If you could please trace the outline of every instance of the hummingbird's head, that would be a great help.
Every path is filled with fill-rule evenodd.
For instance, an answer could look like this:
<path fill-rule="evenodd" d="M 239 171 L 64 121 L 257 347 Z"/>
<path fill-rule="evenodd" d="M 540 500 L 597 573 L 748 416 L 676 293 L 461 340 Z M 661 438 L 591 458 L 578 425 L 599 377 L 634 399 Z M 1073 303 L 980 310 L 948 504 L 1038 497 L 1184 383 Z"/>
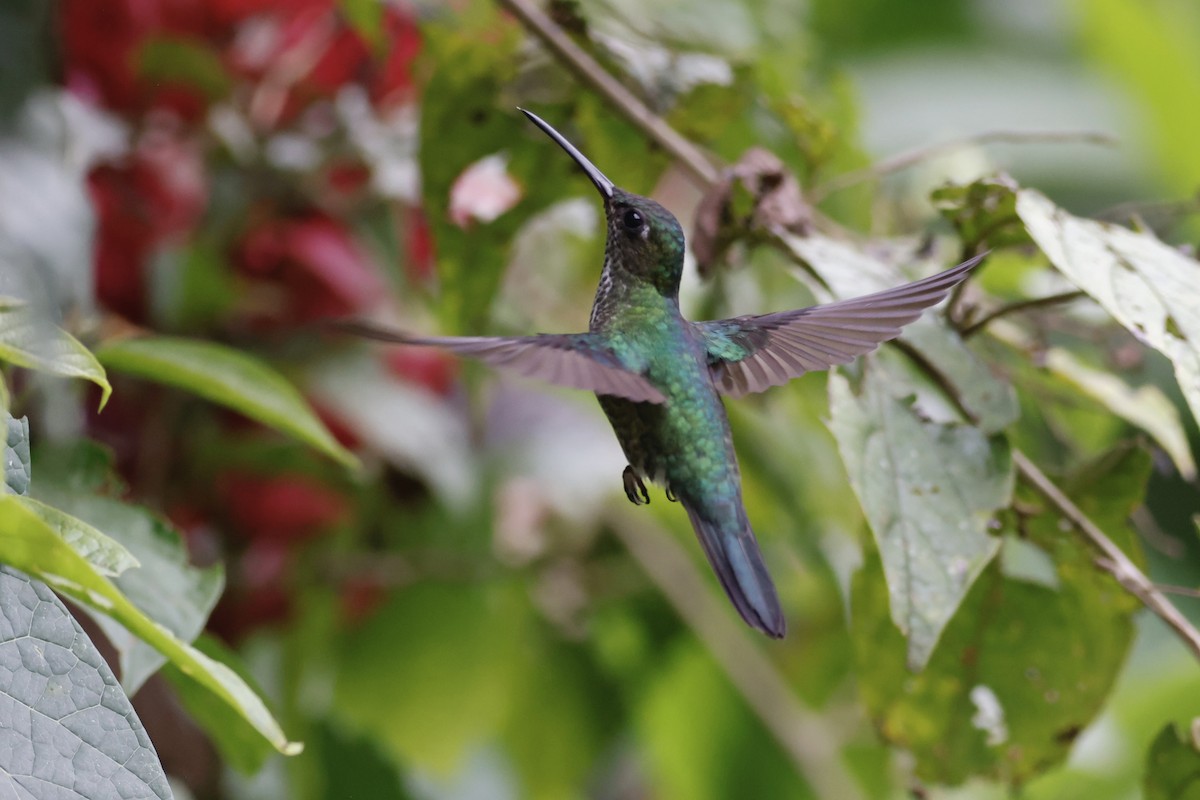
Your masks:
<path fill-rule="evenodd" d="M 684 260 L 684 236 L 682 228 L 673 214 L 653 200 L 614 188 L 613 195 L 605 200 L 605 210 L 607 221 L 606 255 L 613 265 L 635 277 L 649 281 L 665 293 L 677 294 Z"/>
<path fill-rule="evenodd" d="M 678 220 L 657 202 L 619 189 L 576 148 L 550 125 L 531 112 L 521 109 L 524 114 L 566 151 L 590 179 L 602 196 L 607 220 L 606 263 L 631 278 L 648 281 L 665 294 L 677 295 L 684 259 L 684 235 Z"/>

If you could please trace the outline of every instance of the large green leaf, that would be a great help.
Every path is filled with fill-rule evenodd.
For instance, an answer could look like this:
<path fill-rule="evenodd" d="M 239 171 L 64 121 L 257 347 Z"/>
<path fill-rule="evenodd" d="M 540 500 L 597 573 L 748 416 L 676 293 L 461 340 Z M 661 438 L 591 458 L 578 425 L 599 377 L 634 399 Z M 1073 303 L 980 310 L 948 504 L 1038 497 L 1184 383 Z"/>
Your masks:
<path fill-rule="evenodd" d="M 1195 742 L 1182 735 L 1175 724 L 1166 725 L 1152 744 L 1146 759 L 1146 768 L 1144 784 L 1145 800 L 1200 800 L 1200 750 Z"/>
<path fill-rule="evenodd" d="M 104 369 L 90 351 L 68 333 L 35 312 L 33 308 L 22 301 L 0 296 L 0 359 L 21 367 L 63 376 L 89 380 L 101 388 L 100 408 L 104 408 L 111 391 Z"/>
<path fill-rule="evenodd" d="M 151 510 L 104 495 L 120 494 L 119 482 L 114 479 L 110 453 L 91 443 L 81 441 L 73 446 L 39 451 L 37 462 L 39 476 L 33 493 L 48 509 L 66 520 L 48 519 L 77 551 L 114 580 L 118 589 L 139 609 L 183 641 L 191 642 L 202 630 L 224 587 L 223 568 L 219 565 L 199 569 L 189 565 L 187 549 L 179 533 Z M 130 696 L 165 662 L 161 653 L 103 614 L 96 614 L 96 620 L 119 653 L 122 685 Z M 92 553 L 104 554 L 104 548 L 117 548 L 125 560 L 110 566 Z M 78 542 L 76 528 L 90 530 L 90 537 Z"/>
<path fill-rule="evenodd" d="M 892 619 L 908 638 L 908 664 L 917 669 L 926 663 L 941 633 L 981 571 L 997 552 L 1000 541 L 988 532 L 998 509 L 1007 506 L 1014 485 L 1011 458 L 1006 441 L 964 424 L 931 422 L 909 399 L 894 397 L 894 386 L 905 386 L 904 374 L 892 360 L 876 356 L 866 358 L 861 379 L 853 382 L 840 372 L 830 375 L 830 428 L 836 438 L 853 487 L 864 510 L 881 553 L 888 586 Z"/>
<path fill-rule="evenodd" d="M 315 415 L 299 393 L 283 376 L 257 358 L 212 342 L 169 337 L 146 336 L 112 341 L 101 346 L 95 354 L 108 368 L 180 388 L 225 406 L 309 444 L 349 467 L 358 467 L 358 459 L 337 442 Z"/>
<path fill-rule="evenodd" d="M 809 798 L 815 796 L 806 782 L 711 658 L 694 640 L 682 640 L 662 663 L 643 690 L 635 718 L 635 733 L 644 751 L 654 796 L 706 800 L 735 797 L 770 797 Z"/>
<path fill-rule="evenodd" d="M 232 670 L 194 649 L 137 609 L 132 602 L 93 566 L 66 543 L 53 528 L 14 495 L 0 496 L 0 560 L 39 578 L 75 600 L 116 620 L 132 633 L 156 648 L 193 681 L 207 689 L 216 701 L 230 705 L 279 751 L 285 754 L 299 753 L 301 745 L 288 740 L 262 701 Z"/>
<path fill-rule="evenodd" d="M 1135 232 L 1122 227 L 1072 216 L 1033 190 L 1019 190 L 1015 208 L 1033 239 L 1059 271 L 1096 301 L 1137 338 L 1167 356 L 1174 364 L 1177 380 L 1194 417 L 1200 421 L 1200 278 L 1200 263 L 1148 233 Z"/>
<path fill-rule="evenodd" d="M 872 552 L 852 584 L 852 625 L 860 690 L 867 708 L 885 740 L 913 751 L 918 775 L 932 782 L 958 784 L 973 775 L 989 775 L 1017 785 L 1064 759 L 1075 739 L 1103 706 L 1125 658 L 1133 635 L 1132 615 L 1138 605 L 1110 575 L 1097 568 L 1092 549 L 1031 491 L 1018 492 L 1023 516 L 1013 526 L 1025 548 L 1033 548 L 1049 566 L 1044 577 L 1009 562 L 1009 550 L 984 571 L 947 627 L 925 669 L 915 676 L 906 668 L 906 644 L 891 624 L 880 556 Z M 1151 461 L 1143 451 L 1126 447 L 1072 476 L 1065 487 L 1076 502 L 1121 546 L 1138 559 L 1136 540 L 1125 521 L 1140 499 Z"/>
<path fill-rule="evenodd" d="M 274 748 L 236 708 L 224 703 L 214 703 L 208 690 L 168 662 L 161 672 L 174 689 L 178 698 L 190 716 L 208 735 L 226 763 L 247 776 L 259 771 L 268 757 L 274 752 Z M 193 643 L 193 647 L 213 661 L 223 664 L 235 672 L 257 693 L 263 694 L 237 655 L 209 634 L 201 633 Z"/>
<path fill-rule="evenodd" d="M 314 748 L 322 762 L 324 783 L 323 792 L 315 796 L 322 800 L 411 800 L 413 795 L 404 784 L 403 777 L 395 762 L 389 759 L 377 742 L 366 736 L 349 734 L 334 724 L 326 722 L 316 729 Z"/>
<path fill-rule="evenodd" d="M 30 579 L 7 566 L 0 566 L 0 714 L 4 720 L 4 746 L 0 748 L 0 781 L 6 796 L 16 798 L 157 798 L 168 800 L 173 796 L 162 767 L 143 726 L 108 665 L 63 604 L 45 584 Z"/>
<path fill-rule="evenodd" d="M 81 519 L 32 497 L 21 498 L 21 503 L 55 531 L 63 540 L 102 575 L 108 577 L 119 577 L 128 570 L 143 564 L 119 542 Z"/>
<path fill-rule="evenodd" d="M 609 735 L 616 735 L 618 715 L 611 696 L 617 689 L 602 679 L 582 648 L 570 646 L 539 628 L 522 652 L 525 661 L 516 670 L 512 706 L 505 725 L 503 740 L 522 783 L 522 797 L 538 800 L 570 796 L 588 775 L 603 750 Z"/>
<path fill-rule="evenodd" d="M 191 642 L 203 628 L 224 587 L 224 571 L 220 565 L 198 568 L 189 565 L 187 550 L 178 532 L 147 509 L 108 498 L 76 493 L 44 490 L 40 480 L 34 494 L 51 500 L 55 506 L 73 514 L 85 525 L 105 532 L 104 540 L 116 544 L 142 568 L 116 572 L 115 585 L 135 606 L 182 641 Z M 120 655 L 122 686 L 132 696 L 165 661 L 163 654 L 106 616 L 98 615 L 97 621 Z"/>
<path fill-rule="evenodd" d="M 423 583 L 399 591 L 362 626 L 349 634 L 340 650 L 334 708 L 338 720 L 350 729 L 367 732 L 395 756 L 441 775 L 451 774 L 470 750 L 495 733 L 510 708 L 522 608 L 510 587 L 453 586 Z"/>
<path fill-rule="evenodd" d="M 5 443 L 0 450 L 0 455 L 3 459 L 4 478 L 0 485 L 0 493 L 9 492 L 19 495 L 26 495 L 30 483 L 31 473 L 28 418 L 14 418 L 4 409 L 0 408 L 0 419 L 4 424 Z"/>

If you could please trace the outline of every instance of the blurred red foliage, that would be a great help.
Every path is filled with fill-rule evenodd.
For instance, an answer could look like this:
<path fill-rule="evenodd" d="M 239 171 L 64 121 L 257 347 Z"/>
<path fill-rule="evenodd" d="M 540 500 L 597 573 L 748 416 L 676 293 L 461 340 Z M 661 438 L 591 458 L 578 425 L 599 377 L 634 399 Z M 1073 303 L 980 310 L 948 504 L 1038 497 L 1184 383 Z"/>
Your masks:
<path fill-rule="evenodd" d="M 196 228 L 208 200 L 206 153 L 199 142 L 214 143 L 203 127 L 210 105 L 217 100 L 240 107 L 257 132 L 266 135 L 291 123 L 312 102 L 333 97 L 345 84 L 362 85 L 380 110 L 413 100 L 412 64 L 420 49 L 420 32 L 410 11 L 397 3 L 384 4 L 379 48 L 372 45 L 340 15 L 336 0 L 112 0 L 64 0 L 60 12 L 65 84 L 78 96 L 128 119 L 139 138 L 132 152 L 122 159 L 97 165 L 88 179 L 99 221 L 95 250 L 97 296 L 105 306 L 138 322 L 146 322 L 147 263 L 159 246 Z M 309 218 L 260 221 L 239 243 L 240 266 L 280 282 L 285 305 L 266 314 L 277 322 L 305 322 L 319 317 L 361 310 L 368 300 L 378 298 L 382 285 L 342 220 L 313 213 Z M 147 72 L 146 47 L 165 40 L 210 53 L 213 59 L 202 66 Z M 345 159 L 326 174 L 333 191 L 352 192 L 369 182 L 369 168 Z M 188 70 L 214 68 L 223 72 L 216 84 L 229 87 L 227 96 L 214 96 L 212 85 Z M 427 244 L 417 254 L 426 263 Z"/>
<path fill-rule="evenodd" d="M 349 512 L 349 503 L 346 497 L 320 482 L 305 476 L 292 474 L 264 475 L 235 471 L 222 474 L 216 482 L 221 503 L 232 528 L 248 540 L 269 540 L 292 543 L 308 539 L 327 531 L 334 525 L 345 520 Z"/>
<path fill-rule="evenodd" d="M 423 386 L 441 396 L 449 396 L 457 384 L 458 368 L 458 360 L 444 351 L 430 347 L 413 347 L 390 348 L 384 356 L 385 363 L 391 373 L 407 381 Z"/>
<path fill-rule="evenodd" d="M 137 322 L 146 321 L 146 287 L 145 272 L 148 260 L 157 247 L 192 230 L 202 216 L 208 197 L 207 177 L 201 151 L 197 141 L 170 118 L 160 116 L 149 121 L 132 153 L 120 162 L 101 164 L 88 177 L 89 189 L 99 222 L 95 244 L 95 283 L 98 299 L 109 308 Z"/>
<path fill-rule="evenodd" d="M 358 242 L 350 221 L 365 203 L 374 203 L 371 161 L 343 129 L 335 101 L 346 87 L 357 88 L 381 121 L 416 100 L 412 68 L 422 46 L 414 10 L 401 0 L 382 0 L 378 36 L 365 36 L 343 15 L 338 0 L 63 0 L 57 6 L 63 83 L 74 95 L 122 120 L 130 134 L 127 152 L 93 166 L 87 181 L 98 224 L 94 245 L 94 278 L 97 300 L 107 309 L 145 327 L 158 325 L 151 303 L 151 266 L 165 248 L 185 248 L 195 238 L 227 259 L 211 268 L 227 271 L 236 296 L 215 304 L 223 318 L 205 322 L 242 334 L 246 327 L 279 331 L 329 317 L 362 313 L 386 301 L 388 288 L 370 252 Z M 296 549 L 346 520 L 352 512 L 351 499 L 317 478 L 289 473 L 273 475 L 228 466 L 211 486 L 171 494 L 178 523 L 202 561 L 230 558 L 230 585 L 212 626 L 229 637 L 287 617 L 291 604 L 289 581 Z M 119 394 L 102 418 L 89 419 L 93 436 L 115 448 L 117 468 L 133 486 L 145 475 L 145 441 L 162 435 L 146 405 L 162 390 Z M 434 249 L 429 226 L 420 209 L 405 206 L 396 223 L 410 279 L 426 284 L 434 279 Z M 457 367 L 445 355 L 418 351 L 382 356 L 392 372 L 445 395 L 453 389 Z M 289 136 L 310 144 L 314 154 L 311 167 L 273 161 L 271 144 Z M 329 428 L 346 447 L 362 447 L 352 431 L 332 414 L 318 409 Z M 348 589 L 349 612 L 365 613 L 373 604 L 367 584 Z M 225 422 L 221 435 L 234 439 L 257 434 L 260 426 Z M 232 195 L 238 204 L 233 211 L 209 203 Z M 234 134 L 217 123 L 233 120 Z"/>
<path fill-rule="evenodd" d="M 270 281 L 279 291 L 271 308 L 257 308 L 255 322 L 262 324 L 299 324 L 323 318 L 341 316 L 365 309 L 384 296 L 385 287 L 368 256 L 341 222 L 320 213 L 313 213 L 293 219 L 271 218 L 249 230 L 235 246 L 234 261 L 242 273 L 252 280 Z"/>

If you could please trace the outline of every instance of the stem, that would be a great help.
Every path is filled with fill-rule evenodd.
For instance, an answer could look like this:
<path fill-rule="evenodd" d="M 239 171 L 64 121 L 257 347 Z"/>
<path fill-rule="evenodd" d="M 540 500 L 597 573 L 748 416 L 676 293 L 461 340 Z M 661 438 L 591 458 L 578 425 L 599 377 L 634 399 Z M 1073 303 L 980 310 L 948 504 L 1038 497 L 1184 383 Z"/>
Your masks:
<path fill-rule="evenodd" d="M 609 102 L 647 137 L 659 145 L 679 161 L 700 187 L 708 191 L 718 182 L 719 171 L 697 146 L 669 126 L 628 89 L 613 77 L 589 54 L 577 45 L 560 27 L 529 0 L 496 0 L 499 4 L 511 12 L 531 32 L 540 39 L 579 80 Z"/>
<path fill-rule="evenodd" d="M 841 739 L 827 721 L 803 708 L 771 660 L 764 654 L 755 634 L 731 616 L 728 605 L 719 599 L 682 546 L 668 531 L 641 518 L 635 520 L 627 510 L 613 514 L 610 520 L 613 531 L 700 640 L 740 694 L 774 736 L 799 773 L 810 783 L 817 797 L 854 799 L 863 797 L 860 788 L 843 765 L 838 747 Z"/>
<path fill-rule="evenodd" d="M 1085 296 L 1084 291 L 1074 290 L 1052 295 L 1019 301 L 1003 306 L 987 314 L 979 320 L 967 326 L 960 333 L 964 340 L 977 333 L 994 320 L 1012 313 L 1070 302 Z"/>
<path fill-rule="evenodd" d="M 1171 627 L 1196 657 L 1200 659 L 1200 633 L 1106 534 L 1079 509 L 1023 452 L 1015 448 L 1012 452 L 1013 460 L 1020 476 L 1062 514 L 1102 555 L 1097 564 L 1111 574 L 1127 590 Z"/>
<path fill-rule="evenodd" d="M 965 147 L 990 143 L 1087 143 L 1114 147 L 1118 143 L 1116 138 L 1106 134 L 1094 132 L 1053 132 L 992 131 L 954 139 L 933 145 L 912 150 L 886 158 L 870 166 L 839 175 L 813 189 L 813 202 L 817 203 L 829 195 L 866 181 L 904 170 L 940 154 Z"/>

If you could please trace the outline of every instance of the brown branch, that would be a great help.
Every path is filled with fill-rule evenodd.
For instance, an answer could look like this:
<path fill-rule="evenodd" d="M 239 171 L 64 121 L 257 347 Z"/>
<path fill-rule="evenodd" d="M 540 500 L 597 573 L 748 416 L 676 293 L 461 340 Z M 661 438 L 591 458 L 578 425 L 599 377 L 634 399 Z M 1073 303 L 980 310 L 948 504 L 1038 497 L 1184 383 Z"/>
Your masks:
<path fill-rule="evenodd" d="M 907 169 L 942 153 L 970 146 L 992 143 L 1026 144 L 1031 143 L 1085 143 L 1109 146 L 1115 146 L 1119 141 L 1111 135 L 1095 132 L 1053 132 L 993 131 L 955 139 L 929 146 L 915 149 L 886 158 L 867 167 L 838 175 L 811 190 L 815 203 L 830 195 L 866 181 Z"/>
<path fill-rule="evenodd" d="M 977 333 L 994 320 L 1013 313 L 1071 302 L 1086 296 L 1085 292 L 1078 290 L 1074 290 L 1066 292 L 1019 301 L 998 308 L 987 314 L 977 321 L 972 323 L 960 331 L 960 335 L 965 339 Z"/>
<path fill-rule="evenodd" d="M 1196 657 L 1200 659 L 1200 633 L 1106 534 L 1079 509 L 1023 452 L 1015 448 L 1012 452 L 1014 463 L 1021 478 L 1048 501 L 1102 555 L 1097 564 L 1110 573 L 1123 587 L 1163 620 L 1183 641 Z"/>
<path fill-rule="evenodd" d="M 827 720 L 804 709 L 771 660 L 765 656 L 755 634 L 733 617 L 728 605 L 718 597 L 684 549 L 668 531 L 646 520 L 644 514 L 635 520 L 627 510 L 611 514 L 610 523 L 617 536 L 704 645 L 743 698 L 767 727 L 799 772 L 810 784 L 818 797 L 855 799 L 863 796 L 860 788 L 841 762 L 840 737 Z"/>
<path fill-rule="evenodd" d="M 667 124 L 628 89 L 613 77 L 589 54 L 581 48 L 556 24 L 529 0 L 496 0 L 499 4 L 508 10 L 555 55 L 580 81 L 608 101 L 648 138 L 656 143 L 678 160 L 702 189 L 712 189 L 719 177 L 719 171 L 694 143 L 681 135 Z"/>

